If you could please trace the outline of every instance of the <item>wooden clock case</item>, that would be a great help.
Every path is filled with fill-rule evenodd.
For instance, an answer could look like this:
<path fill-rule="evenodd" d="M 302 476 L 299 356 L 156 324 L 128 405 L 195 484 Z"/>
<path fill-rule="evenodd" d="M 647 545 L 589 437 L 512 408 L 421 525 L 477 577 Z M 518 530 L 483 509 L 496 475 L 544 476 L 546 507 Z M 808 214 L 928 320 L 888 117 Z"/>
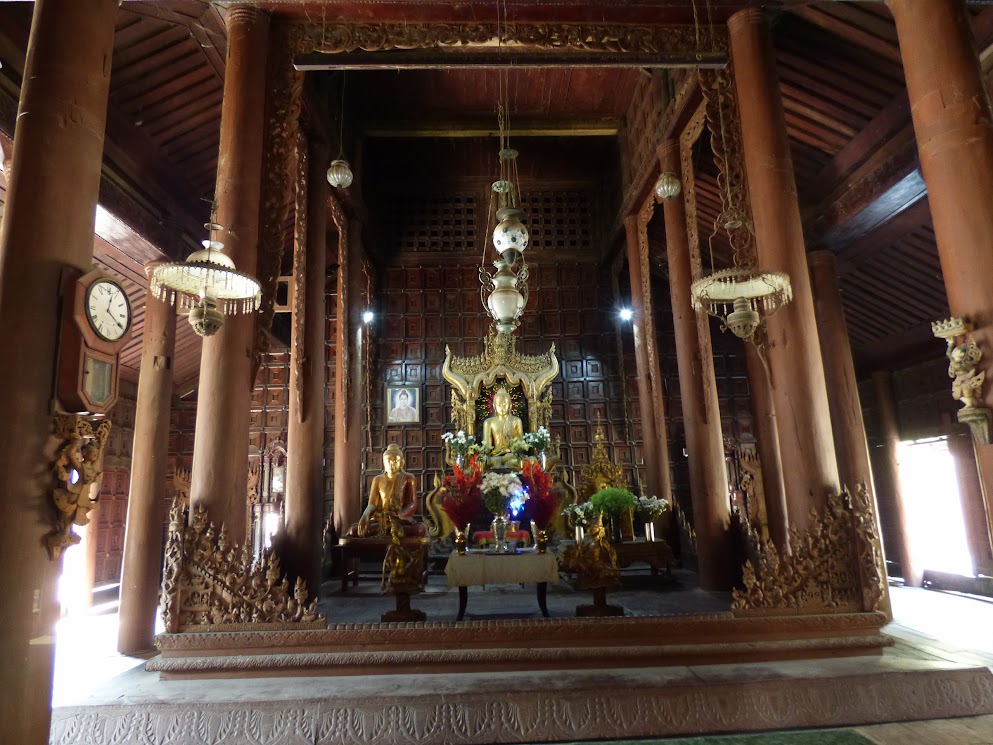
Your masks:
<path fill-rule="evenodd" d="M 98 268 L 84 274 L 67 271 L 63 285 L 59 358 L 56 382 L 56 396 L 58 404 L 64 411 L 72 413 L 106 414 L 116 401 L 118 391 L 120 353 L 130 337 L 134 310 L 130 309 L 127 328 L 121 338 L 112 342 L 101 338 L 91 326 L 86 315 L 87 293 L 92 284 L 100 280 L 108 280 L 120 285 L 120 280 Z M 88 391 L 87 375 L 93 374 L 87 367 L 89 361 L 92 369 L 102 365 L 109 365 L 109 388 L 103 400 L 95 400 Z"/>

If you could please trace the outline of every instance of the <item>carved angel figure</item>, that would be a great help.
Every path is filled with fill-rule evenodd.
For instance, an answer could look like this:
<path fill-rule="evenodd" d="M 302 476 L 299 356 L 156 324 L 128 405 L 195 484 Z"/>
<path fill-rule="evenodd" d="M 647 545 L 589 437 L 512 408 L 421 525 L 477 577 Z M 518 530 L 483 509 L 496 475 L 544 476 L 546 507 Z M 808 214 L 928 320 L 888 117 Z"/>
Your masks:
<path fill-rule="evenodd" d="M 971 339 L 957 346 L 949 342 L 946 354 L 949 360 L 948 375 L 953 379 L 952 386 L 953 398 L 962 401 L 964 408 L 975 407 L 982 394 L 982 388 L 985 378 L 985 372 L 977 373 L 976 369 L 983 355 L 976 342 Z"/>
<path fill-rule="evenodd" d="M 53 501 L 58 511 L 54 528 L 46 537 L 46 544 L 53 559 L 59 557 L 63 549 L 79 542 L 79 537 L 72 533 L 70 525 L 85 525 L 89 522 L 88 513 L 99 501 L 99 495 L 93 491 L 102 474 L 101 466 L 104 448 L 111 428 L 110 421 L 104 421 L 95 429 L 87 422 L 74 416 L 57 425 L 59 434 L 64 438 L 64 443 L 59 450 L 54 466 L 55 474 L 60 485 L 53 490 Z"/>

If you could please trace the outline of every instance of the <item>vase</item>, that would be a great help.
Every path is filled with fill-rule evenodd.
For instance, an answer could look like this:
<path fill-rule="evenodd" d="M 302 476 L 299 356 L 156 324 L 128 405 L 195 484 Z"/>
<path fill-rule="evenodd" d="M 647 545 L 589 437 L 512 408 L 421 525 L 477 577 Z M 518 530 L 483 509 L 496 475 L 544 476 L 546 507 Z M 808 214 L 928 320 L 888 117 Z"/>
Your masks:
<path fill-rule="evenodd" d="M 470 527 L 468 523 L 463 530 L 456 528 L 455 535 L 455 545 L 458 555 L 465 555 L 467 551 L 467 546 Z"/>
<path fill-rule="evenodd" d="M 644 525 L 645 535 L 645 540 L 648 542 L 655 542 L 655 525 L 653 521 L 646 521 Z"/>
<path fill-rule="evenodd" d="M 494 550 L 499 553 L 503 553 L 507 551 L 507 541 L 506 541 L 508 526 L 508 522 L 505 517 L 499 516 L 492 521 L 491 529 L 494 537 Z"/>
<path fill-rule="evenodd" d="M 536 545 L 538 554 L 546 554 L 550 536 L 550 530 L 539 529 L 536 534 Z"/>
<path fill-rule="evenodd" d="M 621 524 L 621 518 L 618 516 L 611 516 L 609 519 L 609 542 L 612 543 L 618 544 L 623 542 L 623 538 Z"/>
<path fill-rule="evenodd" d="M 463 469 L 465 464 L 465 454 L 461 453 L 457 453 L 455 456 L 455 464 L 461 469 Z"/>
<path fill-rule="evenodd" d="M 585 530 L 584 526 L 578 524 L 574 526 L 575 536 L 575 542 L 578 544 L 584 540 L 585 536 Z"/>
<path fill-rule="evenodd" d="M 541 451 L 539 455 L 540 463 L 542 471 L 547 471 L 547 455 L 545 451 Z"/>

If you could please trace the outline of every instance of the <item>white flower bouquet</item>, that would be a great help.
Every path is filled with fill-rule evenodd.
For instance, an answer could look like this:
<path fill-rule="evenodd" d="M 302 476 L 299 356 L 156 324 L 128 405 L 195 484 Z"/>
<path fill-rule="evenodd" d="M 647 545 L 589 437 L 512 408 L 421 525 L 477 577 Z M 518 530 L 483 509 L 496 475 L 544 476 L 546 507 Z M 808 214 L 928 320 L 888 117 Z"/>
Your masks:
<path fill-rule="evenodd" d="M 562 510 L 562 514 L 574 528 L 576 526 L 587 527 L 591 524 L 597 513 L 595 507 L 590 502 L 579 504 L 569 504 Z"/>
<path fill-rule="evenodd" d="M 454 433 L 450 432 L 443 433 L 441 437 L 446 446 L 456 455 L 469 455 L 483 452 L 483 445 L 477 442 L 473 435 L 467 435 L 464 430 L 460 430 Z"/>
<path fill-rule="evenodd" d="M 484 474 L 480 487 L 484 498 L 484 503 L 489 511 L 499 518 L 505 516 L 513 503 L 518 504 L 518 509 L 528 498 L 518 474 L 512 473 L 502 473 L 490 471 Z"/>
<path fill-rule="evenodd" d="M 635 507 L 635 511 L 640 518 L 647 521 L 654 521 L 671 508 L 668 499 L 653 497 L 639 497 Z"/>
<path fill-rule="evenodd" d="M 537 453 L 541 453 L 547 450 L 551 441 L 550 434 L 544 426 L 540 426 L 535 432 L 526 433 L 523 438 L 529 448 L 534 449 Z"/>

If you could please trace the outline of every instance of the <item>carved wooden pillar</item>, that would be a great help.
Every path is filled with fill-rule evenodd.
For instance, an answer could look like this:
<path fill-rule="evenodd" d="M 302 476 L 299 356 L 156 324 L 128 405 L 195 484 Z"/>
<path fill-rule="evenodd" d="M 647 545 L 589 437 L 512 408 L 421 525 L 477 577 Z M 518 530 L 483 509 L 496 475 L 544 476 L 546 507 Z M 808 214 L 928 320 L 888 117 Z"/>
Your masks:
<path fill-rule="evenodd" d="M 899 463 L 900 434 L 896 406 L 892 386 L 892 374 L 886 371 L 876 371 L 872 376 L 881 436 L 884 442 L 881 458 L 882 482 L 879 486 L 879 501 L 895 519 L 899 544 L 891 547 L 900 562 L 906 585 L 920 586 L 922 582 L 922 570 L 914 560 L 910 529 L 900 482 Z"/>
<path fill-rule="evenodd" d="M 740 115 L 743 150 L 760 267 L 789 274 L 793 288 L 793 300 L 767 321 L 769 343 L 768 356 L 773 397 L 777 419 L 783 475 L 790 522 L 801 528 L 806 526 L 811 506 L 823 510 L 828 493 L 837 493 L 840 487 L 829 413 L 828 400 L 806 260 L 797 193 L 769 29 L 764 11 L 751 7 L 734 14 L 729 21 L 730 41 Z"/>
<path fill-rule="evenodd" d="M 989 371 L 989 360 L 993 358 L 993 235 L 993 207 L 988 196 L 993 192 L 993 122 L 964 2 L 957 0 L 936 0 L 924 4 L 908 0 L 886 0 L 896 24 L 923 176 L 926 183 L 938 250 L 951 315 L 968 318 L 976 327 L 970 335 L 985 353 L 980 367 Z M 993 445 L 976 445 L 976 452 L 988 516 L 993 515 Z M 988 371 L 982 406 L 993 407 L 993 388 Z"/>
<path fill-rule="evenodd" d="M 334 519 L 337 534 L 341 537 L 361 516 L 365 488 L 361 481 L 364 412 L 362 405 L 366 371 L 363 364 L 366 353 L 366 329 L 362 319 L 362 299 L 366 288 L 362 268 L 361 224 L 351 220 L 346 231 L 339 239 L 339 265 L 337 303 L 336 411 L 335 426 Z M 371 463 L 379 462 L 374 453 L 370 454 Z"/>
<path fill-rule="evenodd" d="M 948 438 L 949 450 L 954 459 L 967 539 L 974 569 L 977 574 L 993 575 L 993 557 L 991 553 L 990 521 L 986 512 L 981 482 L 977 467 L 977 461 L 974 443 L 970 432 L 961 432 Z"/>
<path fill-rule="evenodd" d="M 21 745 L 48 745 L 54 651 L 54 623 L 58 614 L 55 587 L 61 564 L 49 559 L 41 539 L 55 517 L 52 499 L 51 404 L 58 343 L 60 286 L 65 268 L 85 272 L 91 267 L 95 216 L 104 139 L 117 0 L 37 0 L 34 9 L 19 106 L 13 158 L 17 165 L 9 177 L 0 241 L 0 347 L 17 358 L 0 366 L 0 404 L 8 434 L 0 451 L 0 583 L 4 594 L 0 618 L 0 648 L 5 652 L 0 677 L 0 740 Z"/>
<path fill-rule="evenodd" d="M 817 324 L 823 356 L 826 383 L 828 390 L 831 420 L 840 477 L 843 485 L 854 491 L 859 482 L 865 482 L 872 494 L 872 476 L 861 406 L 848 334 L 839 290 L 835 254 L 829 250 L 810 251 L 807 256 L 813 293 Z"/>
<path fill-rule="evenodd" d="M 734 574 L 729 532 L 730 511 L 721 422 L 708 316 L 692 310 L 690 286 L 702 274 L 699 250 L 692 255 L 688 238 L 684 200 L 681 196 L 664 202 L 666 242 L 680 389 L 689 463 L 694 524 L 697 534 L 700 586 L 704 589 L 725 589 L 731 586 Z M 663 145 L 659 151 L 662 170 L 674 173 L 681 178 L 680 143 L 674 140 Z"/>
<path fill-rule="evenodd" d="M 807 256 L 813 293 L 819 338 L 823 354 L 825 377 L 828 390 L 832 429 L 838 461 L 839 474 L 843 485 L 852 493 L 864 482 L 875 511 L 878 533 L 879 514 L 858 387 L 839 287 L 835 254 L 829 250 L 810 251 Z M 883 607 L 890 616 L 888 587 L 884 596 Z"/>
<path fill-rule="evenodd" d="M 304 578 L 313 597 L 319 592 L 324 478 L 323 474 L 326 370 L 325 337 L 327 318 L 325 301 L 328 185 L 325 175 L 328 159 L 327 147 L 313 142 L 308 153 L 297 154 L 302 161 L 298 166 L 297 228 L 295 237 L 294 280 L 296 291 L 293 312 L 291 351 L 291 391 L 288 432 L 284 543 L 281 547 L 281 557 L 288 576 Z"/>
<path fill-rule="evenodd" d="M 783 550 L 789 551 L 789 520 L 783 480 L 783 473 L 779 441 L 779 434 L 768 370 L 759 350 L 754 344 L 745 343 L 744 348 L 752 411 L 755 424 L 755 433 L 760 459 L 767 520 L 771 539 Z"/>
<path fill-rule="evenodd" d="M 121 578 L 118 652 L 129 655 L 154 649 L 154 632 L 163 546 L 162 541 L 166 510 L 165 497 L 176 328 L 176 316 L 174 308 L 146 293 L 141 366 L 138 386 L 126 526 Z"/>
<path fill-rule="evenodd" d="M 650 494 L 669 498 L 669 493 L 661 491 L 659 478 L 659 457 L 660 439 L 656 430 L 654 408 L 658 404 L 654 399 L 651 386 L 646 341 L 644 296 L 642 292 L 642 269 L 640 254 L 638 218 L 633 215 L 625 219 L 626 239 L 633 316 L 632 327 L 637 375 L 638 395 L 642 434 L 642 451 L 645 467 L 645 483 Z"/>
<path fill-rule="evenodd" d="M 248 314 L 227 317 L 219 332 L 203 341 L 192 470 L 191 497 L 192 507 L 204 506 L 215 524 L 226 524 L 231 541 L 243 544 L 247 535 L 247 477 L 251 398 L 256 362 L 254 358 L 256 317 Z M 258 249 L 266 88 L 266 57 L 269 17 L 257 8 L 238 6 L 229 11 L 227 18 L 228 40 L 216 191 L 218 223 L 222 226 L 219 237 L 239 271 L 255 275 Z"/>

